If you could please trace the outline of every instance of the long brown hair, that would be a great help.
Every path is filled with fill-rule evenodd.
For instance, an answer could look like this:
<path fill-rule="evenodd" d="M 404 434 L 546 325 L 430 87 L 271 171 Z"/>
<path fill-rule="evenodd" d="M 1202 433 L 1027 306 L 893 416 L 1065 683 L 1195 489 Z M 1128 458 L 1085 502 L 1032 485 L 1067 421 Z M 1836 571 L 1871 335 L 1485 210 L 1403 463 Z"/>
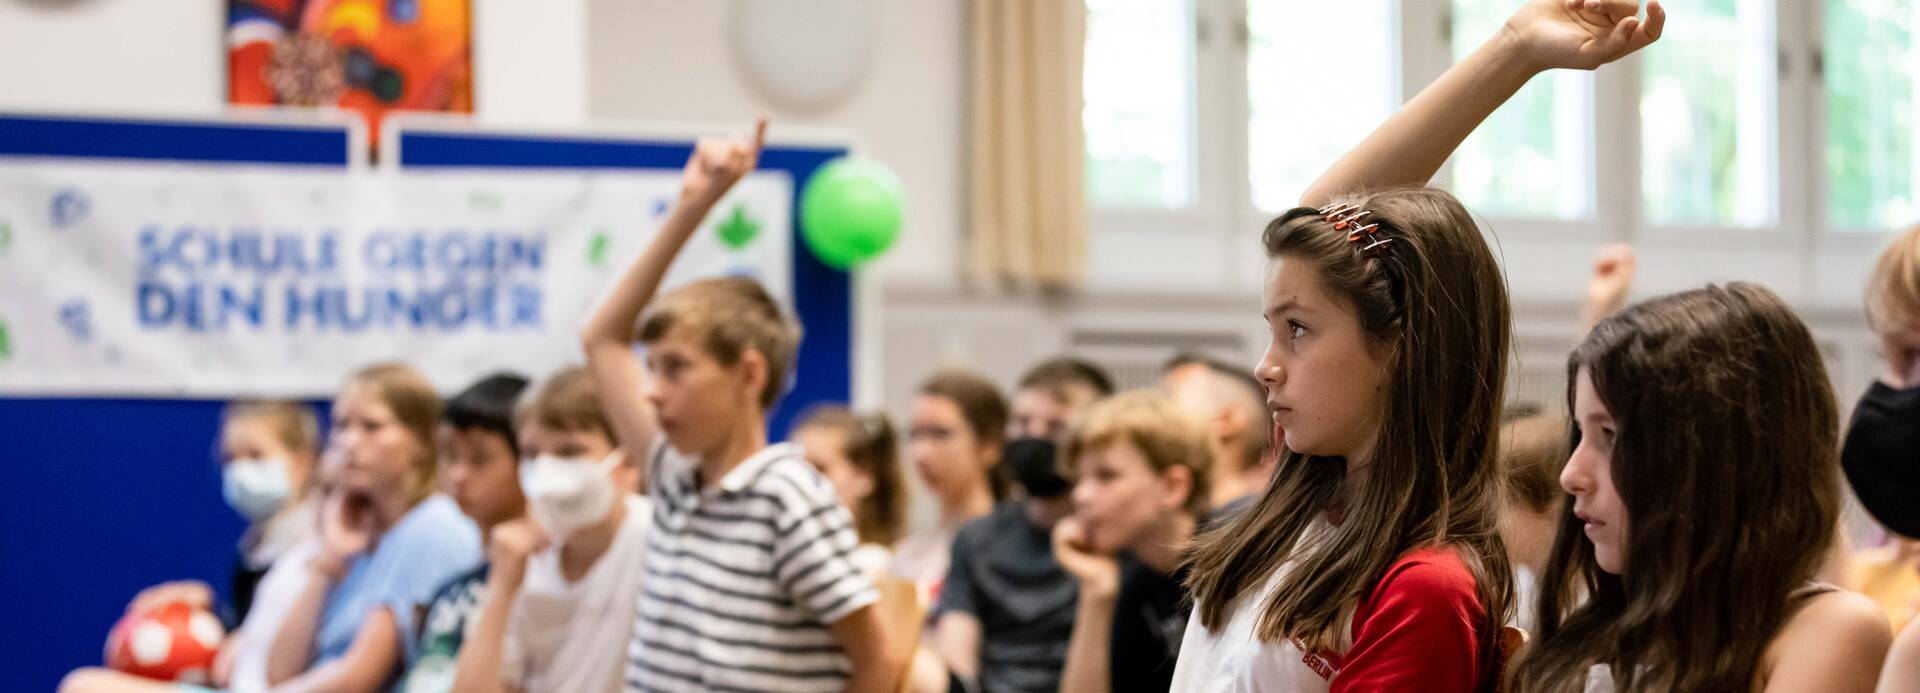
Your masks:
<path fill-rule="evenodd" d="M 1775 294 L 1757 285 L 1737 283 L 1672 294 L 1639 304 L 1600 322 L 1569 359 L 1570 384 L 1584 370 L 1616 424 L 1610 474 L 1626 509 L 1630 529 L 1623 575 L 1606 574 L 1595 562 L 1594 549 L 1568 503 L 1541 586 L 1536 644 L 1512 672 L 1519 691 L 1579 691 L 1591 664 L 1609 664 L 1620 690 L 1749 690 L 1765 649 L 1791 612 L 1790 595 L 1813 579 L 1833 540 L 1839 513 L 1838 412 L 1821 355 L 1808 329 Z"/>
<path fill-rule="evenodd" d="M 1343 612 L 1365 598 L 1394 562 L 1413 549 L 1444 546 L 1454 549 L 1473 573 L 1487 622 L 1477 627 L 1483 671 L 1492 671 L 1498 625 L 1511 610 L 1513 580 L 1497 528 L 1501 494 L 1495 451 L 1510 339 L 1510 307 L 1498 264 L 1467 211 L 1447 192 L 1429 189 L 1401 189 L 1339 199 L 1368 210 L 1394 244 L 1384 254 L 1364 255 L 1316 210 L 1300 207 L 1282 215 L 1267 226 L 1262 240 L 1269 258 L 1301 259 L 1317 267 L 1328 292 L 1350 302 L 1369 337 L 1391 348 L 1381 430 L 1366 473 L 1348 480 L 1346 461 L 1285 450 L 1258 504 L 1200 538 L 1191 557 L 1190 585 L 1202 625 L 1215 632 L 1226 624 L 1235 599 L 1258 591 L 1283 564 L 1293 565 L 1263 605 L 1256 632 L 1266 643 L 1295 639 L 1311 651 L 1338 651 Z M 1338 501 L 1346 520 L 1307 542 L 1301 538 Z"/>
<path fill-rule="evenodd" d="M 839 432 L 845 440 L 843 452 L 856 468 L 873 480 L 873 489 L 852 511 L 856 533 L 861 542 L 891 546 L 900 539 L 905 527 L 907 491 L 899 460 L 897 437 L 893 427 L 884 413 L 857 415 L 845 407 L 824 406 L 811 409 L 795 427 L 794 431 L 817 427 Z"/>

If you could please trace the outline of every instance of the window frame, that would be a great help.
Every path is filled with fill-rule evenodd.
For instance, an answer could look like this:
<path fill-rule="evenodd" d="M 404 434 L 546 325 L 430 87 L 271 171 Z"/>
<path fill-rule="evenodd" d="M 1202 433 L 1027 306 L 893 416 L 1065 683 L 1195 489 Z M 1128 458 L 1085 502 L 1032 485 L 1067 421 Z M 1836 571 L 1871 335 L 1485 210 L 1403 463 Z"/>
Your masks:
<path fill-rule="evenodd" d="M 1774 0 L 1772 20 L 1776 51 L 1771 176 L 1774 223 L 1758 227 L 1664 225 L 1646 220 L 1642 198 L 1640 108 L 1643 62 L 1638 54 L 1594 74 L 1592 102 L 1592 218 L 1577 221 L 1497 215 L 1480 217 L 1507 262 L 1512 294 L 1576 300 L 1585 289 L 1584 262 L 1600 244 L 1632 242 L 1643 257 L 1636 296 L 1694 287 L 1709 281 L 1743 279 L 1764 282 L 1794 303 L 1823 308 L 1856 309 L 1867 266 L 1896 229 L 1837 229 L 1827 213 L 1826 86 L 1820 66 L 1826 0 Z M 1275 214 L 1255 207 L 1249 180 L 1246 3 L 1260 0 L 1192 0 L 1195 43 L 1194 205 L 1183 210 L 1146 210 L 1090 205 L 1092 245 L 1088 288 L 1151 289 L 1233 293 L 1258 290 L 1260 277 L 1259 251 L 1249 243 Z M 1402 103 L 1451 66 L 1452 1 L 1397 0 L 1398 89 Z M 1213 263 L 1224 272 L 1143 271 L 1141 252 L 1174 264 Z M 1453 164 L 1449 160 L 1432 184 L 1450 188 Z"/>

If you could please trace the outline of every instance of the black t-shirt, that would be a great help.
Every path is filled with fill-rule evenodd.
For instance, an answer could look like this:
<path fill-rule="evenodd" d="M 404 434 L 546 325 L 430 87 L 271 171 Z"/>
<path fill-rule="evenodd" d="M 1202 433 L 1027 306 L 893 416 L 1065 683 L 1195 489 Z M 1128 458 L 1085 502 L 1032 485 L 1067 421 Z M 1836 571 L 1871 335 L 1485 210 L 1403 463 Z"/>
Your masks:
<path fill-rule="evenodd" d="M 1110 646 L 1110 682 L 1114 692 L 1143 691 L 1164 692 L 1170 690 L 1177 657 L 1192 605 L 1184 583 L 1186 572 L 1184 565 L 1175 575 L 1165 575 L 1127 554 L 1120 557 L 1120 587 L 1115 601 Z"/>
<path fill-rule="evenodd" d="M 1077 600 L 1078 582 L 1052 556 L 1050 531 L 1031 522 L 1021 502 L 1007 502 L 988 515 L 963 526 L 955 537 L 949 574 L 941 590 L 936 613 L 954 611 L 973 614 L 982 624 L 979 683 L 985 693 L 1057 691 L 1072 631 Z"/>

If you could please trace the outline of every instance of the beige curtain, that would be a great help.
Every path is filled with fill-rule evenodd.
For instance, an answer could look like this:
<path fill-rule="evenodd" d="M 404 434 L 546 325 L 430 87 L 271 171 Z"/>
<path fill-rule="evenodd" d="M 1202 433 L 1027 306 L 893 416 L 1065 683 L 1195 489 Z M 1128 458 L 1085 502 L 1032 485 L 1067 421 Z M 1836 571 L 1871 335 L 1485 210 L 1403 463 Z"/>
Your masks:
<path fill-rule="evenodd" d="M 1087 240 L 1082 119 L 1082 72 L 1085 26 L 1085 0 L 968 0 L 971 57 L 970 92 L 970 269 L 975 281 L 1047 289 L 1070 289 L 1079 285 L 1084 275 Z"/>

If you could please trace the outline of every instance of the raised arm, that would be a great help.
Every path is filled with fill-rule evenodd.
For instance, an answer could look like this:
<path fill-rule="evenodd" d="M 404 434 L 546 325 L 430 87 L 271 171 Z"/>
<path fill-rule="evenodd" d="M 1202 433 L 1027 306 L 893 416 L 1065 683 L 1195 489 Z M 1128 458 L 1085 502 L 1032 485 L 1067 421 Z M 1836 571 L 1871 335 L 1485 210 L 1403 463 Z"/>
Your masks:
<path fill-rule="evenodd" d="M 632 459 L 647 460 L 652 448 L 656 429 L 654 413 L 645 395 L 646 369 L 632 351 L 631 338 L 637 321 L 653 299 L 672 262 L 720 197 L 757 165 L 768 122 L 761 117 L 749 139 L 699 139 L 684 169 L 680 195 L 662 227 L 644 252 L 615 283 L 580 332 L 588 367 L 599 385 L 600 397 L 623 448 Z"/>
<path fill-rule="evenodd" d="M 1595 69 L 1657 41 L 1664 26 L 1665 12 L 1657 0 L 1647 2 L 1647 20 L 1638 19 L 1639 0 L 1532 0 L 1515 13 L 1493 37 L 1412 99 L 1356 147 L 1332 165 L 1302 196 L 1301 204 L 1318 207 L 1340 193 L 1426 184 L 1470 133 L 1536 74 L 1553 68 Z"/>

